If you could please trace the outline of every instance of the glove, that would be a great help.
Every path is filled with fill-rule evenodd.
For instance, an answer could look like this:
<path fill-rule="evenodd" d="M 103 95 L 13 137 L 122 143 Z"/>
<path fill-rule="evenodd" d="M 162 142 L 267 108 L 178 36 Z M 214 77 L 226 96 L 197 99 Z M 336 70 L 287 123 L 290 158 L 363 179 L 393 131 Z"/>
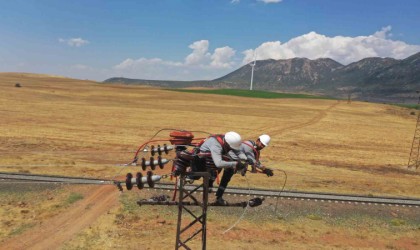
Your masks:
<path fill-rule="evenodd" d="M 236 165 L 236 170 L 239 171 L 237 170 L 242 170 L 242 169 L 246 168 L 247 164 L 245 164 L 240 161 L 238 161 Z"/>
<path fill-rule="evenodd" d="M 245 176 L 247 171 L 247 167 L 246 167 L 242 169 L 241 172 L 241 176 Z"/>
<path fill-rule="evenodd" d="M 252 167 L 251 172 L 252 173 L 257 173 L 257 166 L 258 165 L 254 164 L 250 167 Z"/>
<path fill-rule="evenodd" d="M 266 167 L 263 171 L 263 173 L 264 173 L 269 177 L 273 176 L 274 174 L 272 170 L 267 168 Z"/>

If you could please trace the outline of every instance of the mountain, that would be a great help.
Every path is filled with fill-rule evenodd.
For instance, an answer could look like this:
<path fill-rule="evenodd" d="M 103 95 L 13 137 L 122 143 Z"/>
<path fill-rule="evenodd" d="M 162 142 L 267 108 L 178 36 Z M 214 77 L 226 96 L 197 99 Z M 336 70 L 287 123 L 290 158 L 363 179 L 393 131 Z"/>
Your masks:
<path fill-rule="evenodd" d="M 380 102 L 395 102 L 399 103 L 406 102 L 413 103 L 417 102 L 416 90 L 420 90 L 420 52 L 402 60 L 375 57 L 366 58 L 348 65 L 343 65 L 329 58 L 323 58 L 312 60 L 305 58 L 296 58 L 281 60 L 258 60 L 254 69 L 253 89 L 284 92 L 305 93 L 331 96 L 341 98 L 347 98 L 350 94 L 353 99 Z M 161 81 L 119 78 L 111 78 L 104 81 L 128 84 L 140 84 L 153 86 L 178 88 L 193 87 L 232 88 L 245 89 L 249 88 L 252 67 L 248 64 L 222 77 L 209 81 Z"/>
<path fill-rule="evenodd" d="M 390 102 L 403 102 L 407 101 L 412 103 L 417 101 L 417 96 L 414 91 L 420 90 L 420 52 L 402 60 L 397 60 L 390 58 L 367 58 L 355 63 L 350 64 L 343 68 L 336 71 L 333 75 L 331 81 L 337 83 L 337 86 L 343 86 L 351 91 L 360 99 L 364 100 Z"/>
<path fill-rule="evenodd" d="M 254 82 L 258 89 L 289 91 L 301 91 L 307 89 L 312 89 L 314 85 L 320 84 L 325 81 L 327 76 L 335 69 L 341 67 L 342 65 L 331 59 L 324 59 L 311 60 L 304 58 L 292 58 L 294 59 L 282 60 L 265 60 L 257 61 L 254 70 Z M 246 65 L 241 68 L 223 77 L 213 80 L 216 83 L 234 84 L 239 88 L 249 88 L 251 65 Z"/>

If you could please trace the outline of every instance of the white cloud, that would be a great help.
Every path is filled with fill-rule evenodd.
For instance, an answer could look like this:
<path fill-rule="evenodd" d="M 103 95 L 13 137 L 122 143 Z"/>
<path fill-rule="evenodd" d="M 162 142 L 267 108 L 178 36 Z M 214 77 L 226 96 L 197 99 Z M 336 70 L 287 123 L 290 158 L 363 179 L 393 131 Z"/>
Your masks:
<path fill-rule="evenodd" d="M 227 46 L 210 49 L 210 42 L 206 40 L 195 41 L 188 46 L 192 51 L 178 61 L 172 61 L 161 58 L 128 58 L 111 68 L 105 69 L 97 69 L 81 64 L 63 69 L 64 75 L 77 75 L 81 78 L 98 79 L 102 80 L 107 78 L 116 76 L 140 79 L 161 80 L 211 80 L 230 73 L 234 69 L 253 60 L 255 51 L 258 60 L 267 59 L 284 59 L 298 57 L 313 59 L 329 57 L 341 63 L 346 64 L 360 60 L 367 57 L 389 57 L 402 59 L 420 51 L 420 45 L 411 45 L 401 41 L 391 39 L 391 25 L 369 35 L 352 37 L 346 36 L 339 36 L 331 37 L 313 32 L 301 35 L 284 42 L 278 41 L 268 41 L 263 43 L 255 49 L 249 49 L 243 52 L 244 58 L 237 58 L 235 48 Z"/>
<path fill-rule="evenodd" d="M 209 44 L 208 40 L 200 40 L 202 41 L 197 41 L 190 45 L 189 46 L 193 51 L 192 53 L 188 55 L 185 59 L 185 64 L 188 65 L 194 65 L 203 64 L 207 62 L 211 56 L 211 55 L 208 51 Z"/>
<path fill-rule="evenodd" d="M 255 49 L 258 60 L 267 59 L 286 59 L 296 57 L 305 57 L 310 59 L 325 58 L 331 58 L 341 63 L 346 64 L 360 60 L 367 57 L 390 57 L 398 59 L 402 59 L 420 51 L 420 45 L 411 45 L 401 41 L 396 41 L 389 39 L 390 36 L 391 26 L 387 26 L 376 32 L 372 35 L 365 36 L 349 37 L 342 36 L 328 37 L 312 31 L 306 34 L 293 38 L 284 44 L 278 41 L 265 42 Z M 244 56 L 243 63 L 247 63 L 253 60 L 254 52 L 253 48 L 243 52 Z"/>
<path fill-rule="evenodd" d="M 231 0 L 231 4 L 239 4 L 240 2 L 240 0 Z"/>
<path fill-rule="evenodd" d="M 143 67 L 158 66 L 162 65 L 169 66 L 180 66 L 183 64 L 177 62 L 165 61 L 159 58 L 153 58 L 149 59 L 145 58 L 141 58 L 136 60 L 129 58 L 114 67 L 115 69 L 119 69 L 123 70 L 126 69 L 134 69 Z"/>
<path fill-rule="evenodd" d="M 231 48 L 227 46 L 224 47 L 215 49 L 214 53 L 211 56 L 211 60 L 212 60 L 210 64 L 211 67 L 220 68 L 231 68 L 234 64 L 231 58 L 235 55 L 236 51 Z"/>
<path fill-rule="evenodd" d="M 236 62 L 232 61 L 236 51 L 227 46 L 215 49 L 213 53 L 209 52 L 209 40 L 201 40 L 188 45 L 192 52 L 186 56 L 183 62 L 168 61 L 160 58 L 143 58 L 135 59 L 129 58 L 114 66 L 113 68 L 118 75 L 123 75 L 126 77 L 149 79 L 189 80 L 202 79 L 212 79 L 226 72 L 220 70 L 227 70 L 226 73 L 234 67 Z"/>
<path fill-rule="evenodd" d="M 281 0 L 258 0 L 259 2 L 263 2 L 267 4 L 272 3 L 279 3 L 283 1 Z"/>
<path fill-rule="evenodd" d="M 374 33 L 373 36 L 378 38 L 385 39 L 390 36 L 392 36 L 392 34 L 390 32 L 392 28 L 389 24 L 388 26 L 382 28 L 381 30 Z"/>
<path fill-rule="evenodd" d="M 85 40 L 81 38 L 76 38 L 64 39 L 60 38 L 57 40 L 61 43 L 64 43 L 72 47 L 80 47 L 89 44 L 89 41 Z"/>

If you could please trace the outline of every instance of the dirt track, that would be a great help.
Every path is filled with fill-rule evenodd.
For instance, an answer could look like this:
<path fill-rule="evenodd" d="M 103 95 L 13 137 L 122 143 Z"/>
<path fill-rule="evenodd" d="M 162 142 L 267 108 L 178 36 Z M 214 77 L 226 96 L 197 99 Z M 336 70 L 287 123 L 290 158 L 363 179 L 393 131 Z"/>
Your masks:
<path fill-rule="evenodd" d="M 32 229 L 21 235 L 11 239 L 4 244 L 0 249 L 57 249 L 79 232 L 93 223 L 97 218 L 117 204 L 117 193 L 114 186 L 104 186 L 96 189 L 85 199 L 69 208 L 65 214 L 60 214 L 43 223 L 43 225 Z M 270 130 L 271 134 L 280 134 L 287 131 L 297 129 L 315 124 L 321 120 L 327 113 L 331 109 L 335 107 L 338 103 L 334 103 L 326 109 L 321 111 L 314 117 L 307 122 L 293 126 L 279 129 Z"/>
<path fill-rule="evenodd" d="M 339 104 L 338 102 L 331 104 L 329 107 L 324 110 L 320 110 L 317 114 L 308 121 L 295 125 L 282 128 L 277 128 L 272 126 L 268 127 L 264 127 L 260 129 L 260 131 L 264 131 L 272 136 L 280 135 L 286 132 L 291 131 L 313 125 L 317 123 L 323 119 L 327 114 L 328 112 Z"/>
<path fill-rule="evenodd" d="M 91 190 L 91 191 L 84 200 L 77 202 L 67 209 L 66 213 L 61 214 L 43 222 L 43 225 L 38 226 L 22 234 L 3 243 L 0 249 L 57 249 L 79 232 L 96 221 L 96 219 L 116 205 L 118 204 L 118 193 L 114 186 L 102 186 Z"/>

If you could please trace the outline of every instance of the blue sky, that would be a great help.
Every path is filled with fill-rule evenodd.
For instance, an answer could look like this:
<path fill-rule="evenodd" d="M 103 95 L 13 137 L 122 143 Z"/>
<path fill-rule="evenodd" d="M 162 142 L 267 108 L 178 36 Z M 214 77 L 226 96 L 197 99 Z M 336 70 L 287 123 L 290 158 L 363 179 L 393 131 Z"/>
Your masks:
<path fill-rule="evenodd" d="M 46 0 L 1 0 L 0 5 L 0 72 L 28 72 L 61 75 L 69 77 L 101 81 L 114 76 L 148 79 L 183 80 L 214 79 L 222 76 L 253 60 L 254 56 L 258 59 L 283 59 L 295 57 L 317 58 L 329 57 L 343 64 L 348 64 L 366 57 L 378 56 L 401 59 L 420 51 L 420 1 L 410 0 L 395 1 L 385 0 L 215 0 L 177 0 L 131 1 L 117 0 L 113 1 L 85 0 L 58 1 Z"/>

